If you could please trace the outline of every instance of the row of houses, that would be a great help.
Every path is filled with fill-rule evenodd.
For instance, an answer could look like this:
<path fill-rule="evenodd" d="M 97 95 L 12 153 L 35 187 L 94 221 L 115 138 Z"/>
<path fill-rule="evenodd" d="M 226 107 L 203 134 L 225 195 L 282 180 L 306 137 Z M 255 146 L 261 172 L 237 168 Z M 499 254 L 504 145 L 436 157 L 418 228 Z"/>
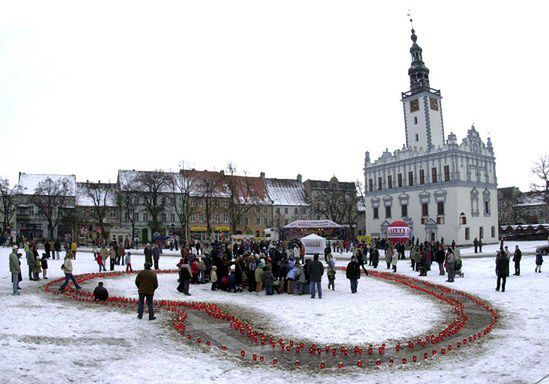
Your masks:
<path fill-rule="evenodd" d="M 201 239 L 226 237 L 231 234 L 242 234 L 263 237 L 268 233 L 273 233 L 295 220 L 328 219 L 349 227 L 349 234 L 362 235 L 365 231 L 364 205 L 354 183 L 341 182 L 334 176 L 330 181 L 314 180 L 303 181 L 300 174 L 294 179 L 267 178 L 263 172 L 259 176 L 237 175 L 233 170 L 216 172 L 187 169 L 176 172 L 119 170 L 115 183 L 77 181 L 76 175 L 42 174 L 20 173 L 15 197 L 16 209 L 10 228 L 10 233 L 36 239 L 65 238 L 93 239 L 101 236 L 109 239 L 138 238 L 140 242 L 150 241 L 154 235 Z"/>
<path fill-rule="evenodd" d="M 522 192 L 518 187 L 512 187 L 498 188 L 498 220 L 500 226 L 521 225 L 540 224 L 549 223 L 549 210 L 543 194 L 532 191 Z"/>

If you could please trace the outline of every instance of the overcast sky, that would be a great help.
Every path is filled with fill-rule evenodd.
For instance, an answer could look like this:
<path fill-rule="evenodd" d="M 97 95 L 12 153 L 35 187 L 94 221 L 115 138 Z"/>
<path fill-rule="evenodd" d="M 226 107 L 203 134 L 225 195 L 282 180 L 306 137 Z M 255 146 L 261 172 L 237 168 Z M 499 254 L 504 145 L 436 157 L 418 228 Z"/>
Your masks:
<path fill-rule="evenodd" d="M 431 77 L 431 86 L 442 90 L 445 132 L 455 131 L 460 142 L 473 122 L 484 141 L 489 134 L 494 142 L 499 186 L 516 185 L 525 190 L 533 179 L 529 172 L 535 159 L 548 152 L 547 103 L 549 87 L 548 52 L 549 22 L 547 1 L 382 1 L 237 1 L 27 1 L 0 1 L 0 175 L 16 181 L 18 172 L 76 174 L 79 180 L 115 180 L 117 169 L 177 169 L 180 162 L 198 169 L 223 169 L 230 160 L 241 170 L 257 176 L 262 170 L 270 177 L 328 179 L 334 175 L 345 181 L 363 180 L 364 151 L 369 150 L 375 160 L 385 148 L 401 149 L 405 136 L 400 93 L 409 89 L 410 27 L 406 14 L 411 7 L 420 46 Z"/>

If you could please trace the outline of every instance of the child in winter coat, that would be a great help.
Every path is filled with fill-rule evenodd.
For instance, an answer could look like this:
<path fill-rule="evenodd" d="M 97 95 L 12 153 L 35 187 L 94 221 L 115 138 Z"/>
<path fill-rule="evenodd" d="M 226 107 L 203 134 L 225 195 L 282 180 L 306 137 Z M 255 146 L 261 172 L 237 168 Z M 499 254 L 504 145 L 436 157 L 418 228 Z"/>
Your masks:
<path fill-rule="evenodd" d="M 38 277 L 41 272 L 42 274 L 41 259 L 37 254 L 35 259 L 36 261 L 35 267 L 36 269 L 36 276 Z"/>
<path fill-rule="evenodd" d="M 334 268 L 330 267 L 328 270 L 327 274 L 329 282 L 328 285 L 328 289 L 330 289 L 331 288 L 334 292 L 335 290 L 335 281 L 336 271 Z"/>
<path fill-rule="evenodd" d="M 102 253 L 98 253 L 96 257 L 96 261 L 99 267 L 99 272 L 104 271 L 106 271 L 103 261 L 103 257 Z"/>
<path fill-rule="evenodd" d="M 133 272 L 131 261 L 131 253 L 128 251 L 125 256 L 126 270 L 126 272 L 131 271 L 129 272 Z"/>
<path fill-rule="evenodd" d="M 210 274 L 210 278 L 211 284 L 212 282 L 211 289 L 212 291 L 216 291 L 217 289 L 217 268 L 216 266 L 212 266 L 211 269 Z"/>
<path fill-rule="evenodd" d="M 48 265 L 48 261 L 46 255 L 46 253 L 43 253 L 40 262 L 42 268 L 43 276 L 44 279 L 48 279 L 47 275 Z"/>
<path fill-rule="evenodd" d="M 535 272 L 541 273 L 541 266 L 543 262 L 543 257 L 541 253 L 537 253 L 536 256 L 536 267 Z"/>

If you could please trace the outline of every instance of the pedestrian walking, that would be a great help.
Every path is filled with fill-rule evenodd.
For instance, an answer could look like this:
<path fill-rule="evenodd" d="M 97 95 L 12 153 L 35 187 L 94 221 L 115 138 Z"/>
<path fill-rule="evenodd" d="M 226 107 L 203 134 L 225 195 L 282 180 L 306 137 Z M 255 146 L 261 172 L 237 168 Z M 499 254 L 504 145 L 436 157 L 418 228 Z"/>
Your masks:
<path fill-rule="evenodd" d="M 73 267 L 72 262 L 73 256 L 71 252 L 68 252 L 64 259 L 64 263 L 61 267 L 65 274 L 65 281 L 58 290 L 63 293 L 70 281 L 72 281 L 75 286 L 77 290 L 80 290 L 81 288 L 73 274 Z"/>
<path fill-rule="evenodd" d="M 451 247 L 448 247 L 446 254 L 445 262 L 446 264 L 446 270 L 448 274 L 448 278 L 445 282 L 454 282 L 455 274 L 455 264 L 456 258 L 454 252 Z"/>
<path fill-rule="evenodd" d="M 126 272 L 133 272 L 132 264 L 131 259 L 131 253 L 128 251 L 125 256 Z"/>
<path fill-rule="evenodd" d="M 541 273 L 541 268 L 543 261 L 543 256 L 539 251 L 536 255 L 535 264 L 536 262 L 536 267 L 535 272 L 540 273 Z"/>
<path fill-rule="evenodd" d="M 142 319 L 144 311 L 144 303 L 146 298 L 148 308 L 149 320 L 155 320 L 156 318 L 154 314 L 154 303 L 153 299 L 155 291 L 158 287 L 158 281 L 156 273 L 151 269 L 151 263 L 144 263 L 144 270 L 140 271 L 138 275 L 136 276 L 135 283 L 138 289 L 139 298 L 138 307 L 138 319 Z"/>
<path fill-rule="evenodd" d="M 397 271 L 397 265 L 399 258 L 399 253 L 396 251 L 394 251 L 392 256 L 392 260 L 391 265 L 392 263 L 393 272 L 396 273 Z"/>
<path fill-rule="evenodd" d="M 328 289 L 330 289 L 331 288 L 334 292 L 335 290 L 335 284 L 336 270 L 333 268 L 329 268 L 327 272 L 328 280 Z"/>

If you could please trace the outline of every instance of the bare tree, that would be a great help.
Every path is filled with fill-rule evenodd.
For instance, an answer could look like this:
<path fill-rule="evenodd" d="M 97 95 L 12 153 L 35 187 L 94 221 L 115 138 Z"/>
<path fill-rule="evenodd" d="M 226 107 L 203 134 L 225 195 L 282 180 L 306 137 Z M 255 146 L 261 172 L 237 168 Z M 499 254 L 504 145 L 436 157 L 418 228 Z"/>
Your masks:
<path fill-rule="evenodd" d="M 230 162 L 227 167 L 228 173 L 224 174 L 224 179 L 228 194 L 228 203 L 229 223 L 233 234 L 236 234 L 237 227 L 241 222 L 242 218 L 251 210 L 253 206 L 259 204 L 260 200 L 259 194 L 252 182 L 250 177 L 236 175 L 236 168 L 232 162 Z"/>
<path fill-rule="evenodd" d="M 37 207 L 40 214 L 44 215 L 48 223 L 48 234 L 50 239 L 54 238 L 54 231 L 62 218 L 62 210 L 71 204 L 71 196 L 74 196 L 73 188 L 68 178 L 64 178 L 53 180 L 48 177 L 37 185 L 33 195 L 29 195 L 29 201 Z"/>
<path fill-rule="evenodd" d="M 167 201 L 166 197 L 169 192 L 169 187 L 170 179 L 166 173 L 161 170 L 156 170 L 154 171 L 143 171 L 139 172 L 133 181 L 134 183 L 136 192 L 141 199 L 146 210 L 151 216 L 151 225 L 153 233 L 158 231 L 160 228 L 160 223 L 159 216 L 164 212 Z"/>
<path fill-rule="evenodd" d="M 116 195 L 116 200 L 121 210 L 121 219 L 127 220 L 131 224 L 132 242 L 133 243 L 135 239 L 135 229 L 137 220 L 136 215 L 138 215 L 139 197 L 136 193 L 131 193 L 131 188 L 127 185 L 120 185 L 120 186 Z"/>
<path fill-rule="evenodd" d="M 319 189 L 316 193 L 315 203 L 312 207 L 314 214 L 325 217 L 337 223 L 349 225 L 352 234 L 359 214 L 357 207 L 356 193 L 355 189 L 346 189 L 335 183 L 330 182 L 326 188 Z"/>
<path fill-rule="evenodd" d="M 212 224 L 212 219 L 215 214 L 223 212 L 222 206 L 220 206 L 223 194 L 223 181 L 220 173 L 204 171 L 206 172 L 200 172 L 199 192 L 200 198 L 204 204 L 204 214 L 208 236 L 211 236 L 213 231 Z"/>
<path fill-rule="evenodd" d="M 2 216 L 2 228 L 0 233 L 6 233 L 16 211 L 16 198 L 17 186 L 10 186 L 9 181 L 10 180 L 0 177 L 0 213 Z"/>
<path fill-rule="evenodd" d="M 114 191 L 114 185 L 109 183 L 100 183 L 102 182 L 95 183 L 87 181 L 84 183 L 79 183 L 79 188 L 82 194 L 87 198 L 92 201 L 91 218 L 94 220 L 98 227 L 103 228 L 108 208 L 112 205 L 110 199 L 112 199 Z M 101 234 L 105 234 L 103 230 Z"/>
<path fill-rule="evenodd" d="M 197 205 L 192 199 L 193 196 L 197 196 L 200 192 L 201 184 L 201 180 L 197 177 L 196 173 L 191 170 L 182 170 L 179 172 L 168 175 L 168 185 L 171 192 L 171 197 L 173 206 L 183 230 L 183 239 L 185 242 L 188 238 L 190 217 L 197 211 Z"/>
<path fill-rule="evenodd" d="M 534 165 L 531 171 L 534 176 L 538 179 L 537 183 L 531 183 L 531 189 L 533 193 L 538 196 L 545 206 L 545 222 L 548 223 L 549 221 L 549 155 L 544 155 L 539 158 Z"/>

